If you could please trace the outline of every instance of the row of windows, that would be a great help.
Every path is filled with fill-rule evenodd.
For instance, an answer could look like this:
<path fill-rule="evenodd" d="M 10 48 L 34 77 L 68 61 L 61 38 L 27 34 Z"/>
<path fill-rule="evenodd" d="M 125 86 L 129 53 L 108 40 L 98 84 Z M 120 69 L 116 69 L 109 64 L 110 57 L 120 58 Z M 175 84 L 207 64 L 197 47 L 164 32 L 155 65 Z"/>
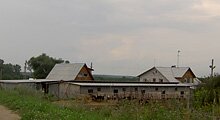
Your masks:
<path fill-rule="evenodd" d="M 163 79 L 159 79 L 159 82 L 164 82 Z M 153 82 L 156 82 L 156 78 L 153 78 Z M 144 81 L 147 82 L 149 81 L 145 78 Z"/>
<path fill-rule="evenodd" d="M 88 93 L 93 93 L 93 89 L 88 89 Z M 118 89 L 114 89 L 113 93 L 118 93 Z M 156 86 L 155 91 L 158 91 L 160 89 L 157 87 Z M 100 92 L 101 90 L 101 88 L 97 88 L 97 91 Z M 122 88 L 122 91 L 125 92 L 126 90 L 126 88 Z M 138 88 L 133 89 L 136 91 L 134 92 L 138 92 Z M 145 90 L 141 90 L 141 93 L 145 93 Z M 178 89 L 179 88 L 175 87 L 175 91 L 178 91 Z M 165 93 L 164 92 L 164 94 L 165 94 Z"/>

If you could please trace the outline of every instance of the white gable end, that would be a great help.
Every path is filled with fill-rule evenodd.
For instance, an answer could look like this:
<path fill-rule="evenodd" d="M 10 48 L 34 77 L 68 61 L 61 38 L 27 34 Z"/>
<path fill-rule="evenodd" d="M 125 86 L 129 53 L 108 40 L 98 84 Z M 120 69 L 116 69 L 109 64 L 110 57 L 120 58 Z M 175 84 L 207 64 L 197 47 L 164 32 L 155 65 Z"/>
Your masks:
<path fill-rule="evenodd" d="M 154 69 L 151 70 L 145 73 L 140 76 L 140 82 L 169 82 L 158 70 L 154 68 Z"/>

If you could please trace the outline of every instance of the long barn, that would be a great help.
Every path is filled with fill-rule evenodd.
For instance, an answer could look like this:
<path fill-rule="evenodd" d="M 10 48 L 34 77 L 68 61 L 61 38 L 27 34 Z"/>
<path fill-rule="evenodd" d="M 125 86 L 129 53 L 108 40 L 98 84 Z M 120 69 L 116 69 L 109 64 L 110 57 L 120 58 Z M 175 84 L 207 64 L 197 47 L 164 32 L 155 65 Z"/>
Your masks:
<path fill-rule="evenodd" d="M 183 98 L 187 98 L 190 92 L 190 85 L 186 84 L 166 83 L 161 84 L 143 83 L 138 82 L 128 83 L 123 83 L 117 82 L 113 83 L 107 82 L 90 82 L 70 81 L 68 82 L 61 82 L 53 83 L 49 84 L 49 93 L 55 95 L 57 98 L 62 99 L 66 99 L 73 98 L 79 96 L 97 96 L 95 97 L 102 96 L 104 100 L 105 99 L 125 99 L 129 98 L 138 99 L 164 99 L 179 98 L 179 99 Z"/>

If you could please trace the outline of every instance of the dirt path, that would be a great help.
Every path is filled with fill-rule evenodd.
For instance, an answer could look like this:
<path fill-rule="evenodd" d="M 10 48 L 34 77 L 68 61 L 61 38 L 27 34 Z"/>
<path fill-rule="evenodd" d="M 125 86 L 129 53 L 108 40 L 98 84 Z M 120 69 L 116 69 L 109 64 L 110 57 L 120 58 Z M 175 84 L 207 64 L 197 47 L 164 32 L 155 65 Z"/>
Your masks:
<path fill-rule="evenodd" d="M 0 120 L 20 120 L 20 116 L 12 112 L 12 111 L 5 107 L 1 105 L 0 106 Z"/>

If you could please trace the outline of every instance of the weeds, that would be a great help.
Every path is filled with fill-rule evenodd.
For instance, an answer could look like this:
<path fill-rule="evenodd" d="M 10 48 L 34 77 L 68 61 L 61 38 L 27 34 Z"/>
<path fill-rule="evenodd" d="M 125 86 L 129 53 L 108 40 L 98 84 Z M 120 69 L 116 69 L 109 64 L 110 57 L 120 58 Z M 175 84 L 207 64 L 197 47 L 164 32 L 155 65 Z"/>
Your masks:
<path fill-rule="evenodd" d="M 83 105 L 77 105 L 74 101 L 67 106 L 63 105 L 58 105 L 50 102 L 51 98 L 41 93 L 34 91 L 27 91 L 19 89 L 8 91 L 4 90 L 0 90 L 0 103 L 18 112 L 23 120 L 182 120 L 186 119 L 195 120 L 199 119 L 202 120 L 212 120 L 212 106 L 199 107 L 195 109 L 191 108 L 190 110 L 186 108 L 185 102 L 174 100 L 165 101 L 143 104 L 145 105 L 141 105 L 136 101 L 121 101 L 115 106 L 108 106 L 106 105 L 98 108 L 90 107 Z M 216 112 L 220 111 L 218 106 L 215 106 L 215 110 Z"/>

